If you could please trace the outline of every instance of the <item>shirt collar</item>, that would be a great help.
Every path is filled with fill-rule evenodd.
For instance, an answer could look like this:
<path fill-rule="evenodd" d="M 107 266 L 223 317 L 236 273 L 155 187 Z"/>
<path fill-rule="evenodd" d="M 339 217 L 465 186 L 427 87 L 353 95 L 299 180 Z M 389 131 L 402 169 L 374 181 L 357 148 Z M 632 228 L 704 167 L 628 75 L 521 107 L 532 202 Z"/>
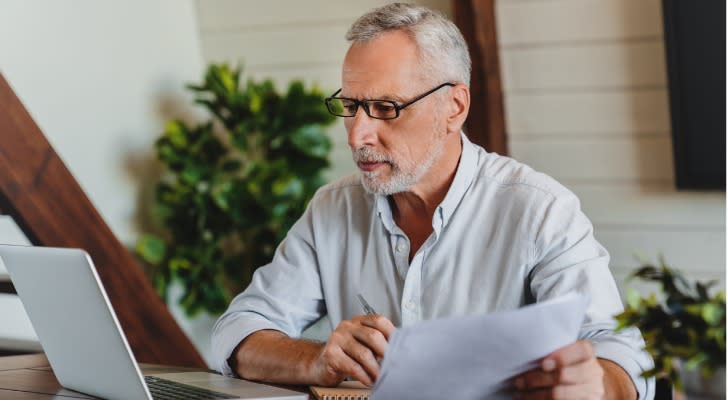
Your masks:
<path fill-rule="evenodd" d="M 437 209 L 433 219 L 433 228 L 438 235 L 440 230 L 446 226 L 450 218 L 461 201 L 465 193 L 472 183 L 476 172 L 476 166 L 478 162 L 478 154 L 477 147 L 471 143 L 465 134 L 461 132 L 461 136 L 462 150 L 455 176 L 445 197 Z M 439 224 L 437 223 L 439 218 Z"/>
<path fill-rule="evenodd" d="M 388 196 L 382 195 L 376 195 L 376 206 L 381 220 L 387 230 L 391 234 L 395 234 L 395 221 L 394 223 L 391 207 L 388 200 Z"/>
<path fill-rule="evenodd" d="M 462 150 L 455 176 L 445 197 L 437 208 L 433 217 L 432 225 L 435 233 L 439 236 L 440 231 L 444 228 L 473 181 L 478 161 L 478 153 L 477 148 L 467 137 L 462 131 L 461 136 Z M 376 206 L 380 217 L 386 229 L 392 234 L 396 226 L 393 219 L 391 207 L 389 203 L 388 196 L 380 195 L 376 195 Z"/>

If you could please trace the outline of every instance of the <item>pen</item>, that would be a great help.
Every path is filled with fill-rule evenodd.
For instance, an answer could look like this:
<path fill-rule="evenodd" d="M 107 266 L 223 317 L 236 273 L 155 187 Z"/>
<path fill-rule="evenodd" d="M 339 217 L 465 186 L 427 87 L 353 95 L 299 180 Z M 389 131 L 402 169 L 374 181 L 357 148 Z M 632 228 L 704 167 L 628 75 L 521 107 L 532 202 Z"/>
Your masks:
<path fill-rule="evenodd" d="M 357 297 L 366 315 L 377 315 L 377 312 L 372 308 L 361 294 L 357 294 Z"/>

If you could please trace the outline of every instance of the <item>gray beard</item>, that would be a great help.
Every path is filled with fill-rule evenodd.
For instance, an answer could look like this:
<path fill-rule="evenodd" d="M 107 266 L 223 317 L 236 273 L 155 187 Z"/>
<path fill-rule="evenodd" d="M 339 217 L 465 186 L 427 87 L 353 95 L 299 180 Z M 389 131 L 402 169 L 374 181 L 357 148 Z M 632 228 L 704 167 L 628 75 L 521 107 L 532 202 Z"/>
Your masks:
<path fill-rule="evenodd" d="M 385 181 L 380 181 L 376 178 L 380 175 L 379 171 L 368 172 L 360 171 L 360 177 L 362 184 L 367 192 L 378 195 L 390 195 L 407 191 L 419 181 L 432 167 L 442 154 L 443 150 L 442 140 L 431 145 L 428 149 L 425 160 L 419 163 L 414 162 L 409 165 L 402 167 L 387 156 L 375 153 L 368 147 L 360 148 L 354 151 L 353 157 L 355 161 L 364 160 L 370 161 L 387 162 L 391 167 L 391 177 Z"/>

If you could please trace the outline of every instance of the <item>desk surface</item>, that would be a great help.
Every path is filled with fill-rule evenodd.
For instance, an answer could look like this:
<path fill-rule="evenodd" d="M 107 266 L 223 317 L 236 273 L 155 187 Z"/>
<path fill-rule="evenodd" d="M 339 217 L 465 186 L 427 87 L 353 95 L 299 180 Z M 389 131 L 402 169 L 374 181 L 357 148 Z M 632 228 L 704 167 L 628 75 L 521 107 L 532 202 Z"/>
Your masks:
<path fill-rule="evenodd" d="M 52 399 L 62 400 L 69 399 L 95 399 L 97 398 L 62 388 L 56 379 L 44 354 L 40 353 L 31 355 L 0 357 L 0 399 L 7 400 L 21 400 Z M 144 374 L 176 372 L 201 371 L 200 369 L 192 368 L 173 367 L 148 364 L 139 364 Z"/>

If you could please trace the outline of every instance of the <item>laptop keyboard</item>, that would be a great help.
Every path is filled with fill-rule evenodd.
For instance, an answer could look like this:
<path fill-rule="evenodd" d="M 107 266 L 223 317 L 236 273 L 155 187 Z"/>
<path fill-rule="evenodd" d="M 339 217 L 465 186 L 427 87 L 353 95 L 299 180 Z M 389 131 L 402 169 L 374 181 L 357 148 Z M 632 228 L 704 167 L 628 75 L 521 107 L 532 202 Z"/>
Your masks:
<path fill-rule="evenodd" d="M 154 400 L 192 400 L 233 399 L 237 396 L 217 392 L 172 381 L 152 376 L 145 376 L 145 381 Z"/>

